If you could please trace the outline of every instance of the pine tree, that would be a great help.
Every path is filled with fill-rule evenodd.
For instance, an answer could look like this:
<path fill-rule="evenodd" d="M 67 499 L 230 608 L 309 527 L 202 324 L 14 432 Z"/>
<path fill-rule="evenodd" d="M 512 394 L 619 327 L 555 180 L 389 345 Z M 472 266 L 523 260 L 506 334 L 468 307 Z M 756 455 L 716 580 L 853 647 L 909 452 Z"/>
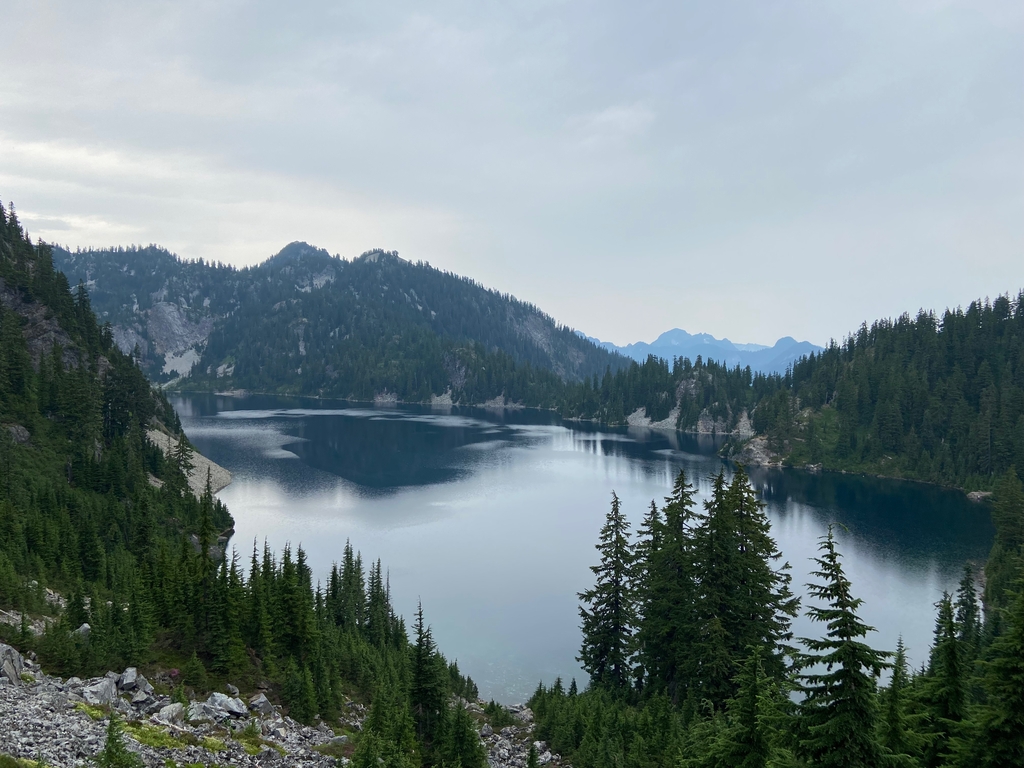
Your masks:
<path fill-rule="evenodd" d="M 937 605 L 938 611 L 935 632 L 935 642 L 931 652 L 928 671 L 923 680 L 923 697 L 927 705 L 932 725 L 932 736 L 923 761 L 928 766 L 939 766 L 945 761 L 950 740 L 955 734 L 967 711 L 967 683 L 968 669 L 966 665 L 964 647 L 959 638 L 951 598 L 949 593 L 945 593 Z"/>
<path fill-rule="evenodd" d="M 727 703 L 728 725 L 721 733 L 718 742 L 712 750 L 719 765 L 735 768 L 767 768 L 775 763 L 780 751 L 776 745 L 783 717 L 777 684 L 765 673 L 763 659 L 768 655 L 765 647 L 754 647 L 750 652 L 735 680 L 737 695 Z"/>
<path fill-rule="evenodd" d="M 892 654 L 875 650 L 860 640 L 873 630 L 859 619 L 857 611 L 864 601 L 852 596 L 850 583 L 845 576 L 831 527 L 819 546 L 822 555 L 814 559 L 819 569 L 812 573 L 819 581 L 807 585 L 811 596 L 825 603 L 825 607 L 813 606 L 808 609 L 809 619 L 826 625 L 826 636 L 822 639 L 801 638 L 809 653 L 800 654 L 799 663 L 801 670 L 820 670 L 801 673 L 798 677 L 804 698 L 799 707 L 801 735 L 799 749 L 803 756 L 814 764 L 831 768 L 874 768 L 882 763 L 882 750 L 876 735 L 877 714 L 876 679 L 887 666 L 885 659 Z"/>
<path fill-rule="evenodd" d="M 982 684 L 987 695 L 984 703 L 977 706 L 969 722 L 966 737 L 954 742 L 957 759 L 956 765 L 962 768 L 1000 768 L 1024 765 L 1024 590 L 1015 596 L 1004 622 L 1005 632 L 992 643 L 981 666 L 983 671 Z"/>
<path fill-rule="evenodd" d="M 123 724 L 120 717 L 116 711 L 111 711 L 108 724 L 104 746 L 96 756 L 95 761 L 98 768 L 142 768 L 144 764 L 141 758 L 136 754 L 128 749 L 124 742 L 123 729 Z"/>
<path fill-rule="evenodd" d="M 916 733 L 914 726 L 920 718 L 909 715 L 907 709 L 908 688 L 909 684 L 905 647 L 901 636 L 898 641 L 892 664 L 892 673 L 889 685 L 881 693 L 881 701 L 882 715 L 880 740 L 891 763 L 898 768 L 916 768 L 918 763 L 915 757 L 920 751 L 924 740 Z"/>
<path fill-rule="evenodd" d="M 675 703 L 685 699 L 693 668 L 690 646 L 697 631 L 694 609 L 696 588 L 693 537 L 696 517 L 693 486 L 688 482 L 684 471 L 680 470 L 670 494 L 662 510 L 663 522 L 652 521 L 650 529 L 658 535 L 649 539 L 652 543 L 647 562 L 642 565 L 644 577 L 639 598 L 642 613 L 637 642 L 644 678 L 644 687 L 652 693 L 664 689 Z"/>
<path fill-rule="evenodd" d="M 432 760 L 435 748 L 444 728 L 447 711 L 447 670 L 443 660 L 437 652 L 430 627 L 425 624 L 421 603 L 417 609 L 415 629 L 416 638 L 412 651 L 411 680 L 409 692 L 410 707 L 415 725 L 417 738 L 422 745 L 428 760 Z"/>
<path fill-rule="evenodd" d="M 619 498 L 613 491 L 611 507 L 601 530 L 597 549 L 600 553 L 600 564 L 590 567 L 596 578 L 595 587 L 577 595 L 583 604 L 579 609 L 583 639 L 578 659 L 591 677 L 592 684 L 614 691 L 622 691 L 630 686 L 630 657 L 632 650 L 632 638 L 636 621 L 632 583 L 633 555 L 630 548 L 629 531 L 630 526 L 622 512 Z"/>
<path fill-rule="evenodd" d="M 970 565 L 966 565 L 957 591 L 955 605 L 955 621 L 957 626 L 958 638 L 964 651 L 967 664 L 970 665 L 977 657 L 980 647 L 982 632 L 980 608 L 975 583 L 974 573 Z"/>

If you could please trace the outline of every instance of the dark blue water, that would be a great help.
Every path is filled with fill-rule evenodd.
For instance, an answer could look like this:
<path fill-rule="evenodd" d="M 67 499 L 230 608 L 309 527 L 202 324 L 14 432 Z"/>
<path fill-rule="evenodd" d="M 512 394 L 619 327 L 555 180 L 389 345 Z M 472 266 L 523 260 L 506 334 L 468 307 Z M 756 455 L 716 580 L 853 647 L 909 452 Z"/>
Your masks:
<path fill-rule="evenodd" d="M 389 571 L 396 608 L 409 618 L 420 598 L 442 650 L 478 682 L 482 695 L 510 702 L 526 699 L 540 679 L 583 677 L 575 660 L 579 639 L 576 593 L 589 586 L 597 533 L 615 489 L 635 527 L 651 500 L 665 497 L 680 467 L 693 479 L 701 496 L 709 494 L 709 477 L 728 465 L 717 458 L 715 440 L 637 429 L 603 430 L 536 411 L 493 412 L 480 409 L 381 408 L 266 396 L 228 397 L 210 395 L 172 398 L 187 432 L 200 451 L 234 472 L 234 482 L 220 494 L 236 519 L 235 545 L 245 553 L 256 538 L 278 549 L 286 542 L 303 545 L 318 576 L 323 577 L 349 538 L 366 560 L 380 558 Z M 780 548 L 792 565 L 796 587 L 806 582 L 819 537 L 834 522 L 856 594 L 865 600 L 861 615 L 877 629 L 870 642 L 891 650 L 902 633 L 914 664 L 924 660 L 933 629 L 933 605 L 945 590 L 954 590 L 965 562 L 982 563 L 991 545 L 992 531 L 987 510 L 956 492 L 925 485 L 831 473 L 754 469 L 750 479 L 761 492 Z M 797 635 L 818 634 L 818 628 L 801 619 L 796 626 Z"/>

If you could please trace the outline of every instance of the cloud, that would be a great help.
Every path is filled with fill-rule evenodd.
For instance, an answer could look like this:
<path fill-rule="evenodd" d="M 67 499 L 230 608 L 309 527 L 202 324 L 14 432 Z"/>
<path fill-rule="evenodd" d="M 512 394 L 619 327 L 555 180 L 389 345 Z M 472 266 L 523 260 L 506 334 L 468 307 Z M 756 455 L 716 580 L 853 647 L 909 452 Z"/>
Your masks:
<path fill-rule="evenodd" d="M 858 5 L 742 2 L 723 4 L 542 0 L 513 4 L 395 2 L 382 5 L 166 2 L 108 0 L 85 6 L 25 3 L 5 9 L 6 44 L 0 50 L 0 195 L 33 214 L 32 233 L 78 246 L 158 242 L 184 255 L 251 264 L 299 238 L 351 257 L 370 247 L 391 247 L 535 302 L 564 322 L 622 344 L 678 326 L 746 341 L 770 341 L 785 334 L 822 341 L 877 313 L 970 301 L 978 291 L 1016 290 L 1020 279 L 1015 263 L 1024 245 L 1024 85 L 1024 6 L 1012 0 L 865 2 Z"/>

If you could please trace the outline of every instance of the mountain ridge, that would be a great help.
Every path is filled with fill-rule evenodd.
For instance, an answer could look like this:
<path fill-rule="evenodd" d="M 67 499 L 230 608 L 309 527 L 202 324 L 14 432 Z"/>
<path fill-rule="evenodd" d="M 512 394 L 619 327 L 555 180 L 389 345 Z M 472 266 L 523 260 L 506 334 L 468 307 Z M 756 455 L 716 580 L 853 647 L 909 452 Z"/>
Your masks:
<path fill-rule="evenodd" d="M 55 262 L 73 281 L 87 284 L 99 317 L 111 323 L 113 336 L 122 350 L 135 351 L 145 371 L 158 383 L 190 376 L 189 386 L 261 389 L 343 397 L 373 397 L 385 391 L 423 399 L 459 391 L 468 372 L 483 380 L 487 368 L 503 370 L 518 366 L 524 377 L 553 375 L 566 381 L 576 381 L 628 365 L 628 359 L 592 344 L 532 304 L 484 286 L 471 279 L 402 258 L 397 252 L 374 249 L 350 261 L 298 240 L 259 264 L 242 269 L 201 261 L 186 261 L 159 247 L 74 251 L 54 249 Z M 485 399 L 507 395 L 494 380 L 480 383 L 474 394 Z M 273 347 L 276 362 L 288 359 L 288 366 L 267 374 L 266 357 L 253 351 Z M 375 351 L 358 371 L 348 364 L 372 347 Z M 383 338 L 394 339 L 394 349 L 384 349 Z M 433 367 L 425 382 L 422 370 Z"/>
<path fill-rule="evenodd" d="M 693 361 L 699 354 L 704 359 L 711 359 L 730 367 L 738 365 L 742 368 L 749 366 L 755 372 L 782 374 L 798 360 L 813 353 L 819 353 L 825 349 L 806 341 L 798 341 L 790 336 L 780 337 L 774 345 L 752 344 L 737 344 L 726 338 L 719 339 L 707 333 L 692 334 L 680 328 L 675 328 L 661 334 L 652 342 L 636 342 L 620 346 L 591 337 L 587 338 L 610 351 L 616 352 L 642 363 L 651 354 L 670 361 L 675 357 L 687 357 Z"/>

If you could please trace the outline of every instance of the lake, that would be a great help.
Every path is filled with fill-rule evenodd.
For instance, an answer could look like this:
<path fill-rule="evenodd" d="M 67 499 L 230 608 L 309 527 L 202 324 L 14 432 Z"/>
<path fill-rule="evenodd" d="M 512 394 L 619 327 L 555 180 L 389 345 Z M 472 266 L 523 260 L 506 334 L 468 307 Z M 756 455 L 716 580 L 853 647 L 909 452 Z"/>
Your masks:
<path fill-rule="evenodd" d="M 287 541 L 306 550 L 315 578 L 324 579 L 349 538 L 367 563 L 378 558 L 389 572 L 394 605 L 409 621 L 420 599 L 441 650 L 477 681 L 482 696 L 509 703 L 526 700 L 540 680 L 586 678 L 575 659 L 580 639 L 576 594 L 591 585 L 597 535 L 615 490 L 635 529 L 652 498 L 661 503 L 681 467 L 706 499 L 710 476 L 732 466 L 717 457 L 714 439 L 631 428 L 607 429 L 562 420 L 549 412 L 403 406 L 385 408 L 285 397 L 195 395 L 170 398 L 196 448 L 234 474 L 233 482 L 219 494 L 236 520 L 234 543 L 246 560 L 255 539 L 279 551 Z M 935 602 L 958 585 L 964 563 L 983 564 L 994 536 L 987 509 L 955 491 L 915 483 L 784 469 L 751 469 L 751 478 L 766 504 L 774 536 L 793 569 L 795 591 L 802 595 L 819 539 L 834 522 L 847 573 L 864 604 L 860 615 L 877 630 L 868 641 L 890 651 L 902 634 L 913 666 L 926 659 L 933 628 Z M 801 617 L 794 626 L 798 636 L 819 636 L 820 628 Z"/>

